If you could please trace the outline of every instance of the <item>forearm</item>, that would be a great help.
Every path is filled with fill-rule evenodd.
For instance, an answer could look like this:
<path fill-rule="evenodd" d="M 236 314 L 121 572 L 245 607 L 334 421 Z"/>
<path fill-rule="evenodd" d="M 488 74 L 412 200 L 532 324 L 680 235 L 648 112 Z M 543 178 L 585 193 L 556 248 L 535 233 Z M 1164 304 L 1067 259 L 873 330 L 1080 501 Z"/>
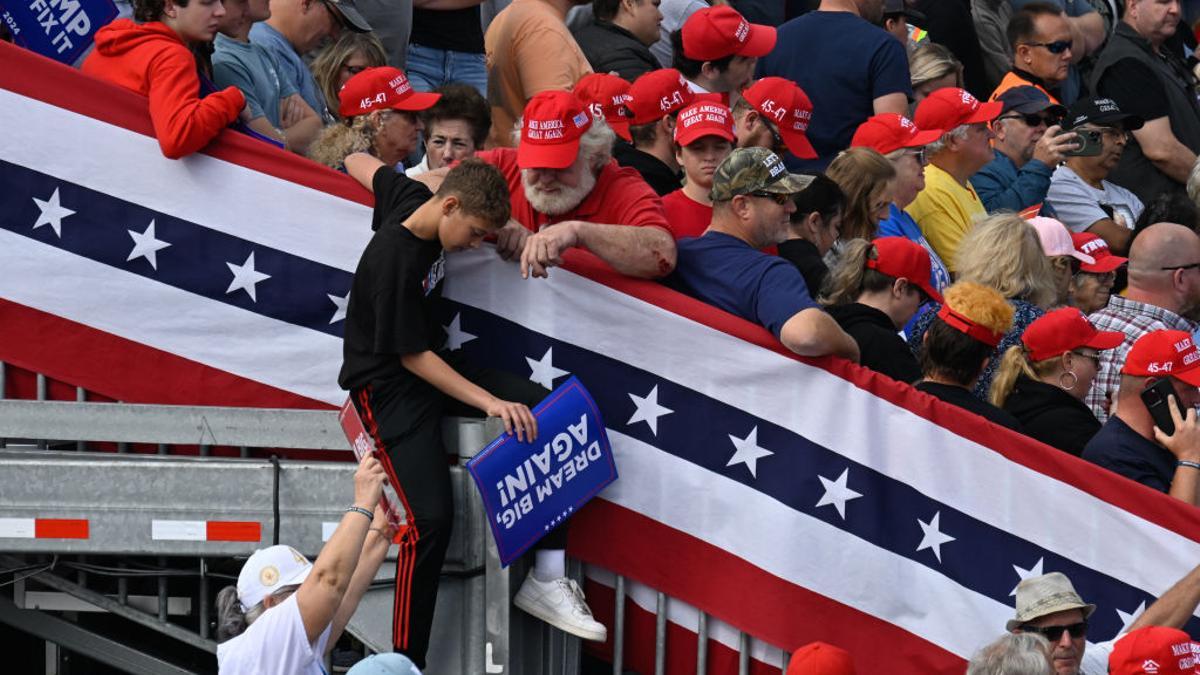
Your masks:
<path fill-rule="evenodd" d="M 433 386 L 446 395 L 465 404 L 481 410 L 486 410 L 492 397 L 490 393 L 468 380 L 452 368 L 433 351 L 426 351 L 417 353 L 402 355 L 401 364 L 408 370 Z"/>
<path fill-rule="evenodd" d="M 1200 505 L 1197 501 L 1197 487 L 1200 483 L 1200 470 L 1185 466 L 1178 466 L 1175 471 L 1169 492 L 1170 496 L 1194 506 Z"/>
<path fill-rule="evenodd" d="M 816 308 L 809 308 L 799 312 L 786 322 L 780 332 L 780 340 L 790 350 L 802 356 L 815 357 L 829 355 L 839 356 L 857 362 L 860 358 L 859 347 L 853 338 L 849 335 L 826 313 Z"/>
<path fill-rule="evenodd" d="M 1097 11 L 1081 16 L 1068 18 L 1072 39 L 1072 62 L 1076 63 L 1097 50 L 1104 43 L 1106 36 L 1106 31 L 1103 19 Z"/>
<path fill-rule="evenodd" d="M 652 279 L 665 276 L 673 270 L 676 262 L 676 250 L 674 240 L 666 230 L 652 226 L 643 227 L 580 222 L 577 233 L 578 243 L 606 262 L 620 273 L 636 277 Z"/>
<path fill-rule="evenodd" d="M 1180 628 L 1190 619 L 1200 601 L 1200 565 L 1192 570 L 1182 579 L 1174 585 L 1140 615 L 1129 628 L 1130 631 L 1147 626 L 1164 626 Z"/>
<path fill-rule="evenodd" d="M 1146 150 L 1146 154 L 1160 171 L 1175 180 L 1186 185 L 1193 166 L 1196 162 L 1197 158 L 1196 154 L 1173 138 L 1167 143 L 1170 147 L 1157 151 Z"/>
<path fill-rule="evenodd" d="M 295 595 L 309 642 L 315 641 L 332 621 L 343 599 L 359 559 L 364 539 L 371 521 L 361 513 L 350 511 L 344 514 L 339 524 L 315 561 L 312 570 Z M 355 504 L 360 508 L 370 511 L 374 510 L 375 504 Z"/>
<path fill-rule="evenodd" d="M 327 651 L 333 649 L 345 627 L 354 614 L 362 598 L 374 580 L 376 574 L 385 559 L 391 543 L 381 535 L 379 530 L 372 529 L 366 536 L 358 562 L 331 625 L 331 632 L 327 645 Z"/>
<path fill-rule="evenodd" d="M 320 118 L 314 115 L 305 118 L 283 131 L 286 149 L 301 155 L 305 154 L 309 146 L 322 130 L 323 126 Z"/>

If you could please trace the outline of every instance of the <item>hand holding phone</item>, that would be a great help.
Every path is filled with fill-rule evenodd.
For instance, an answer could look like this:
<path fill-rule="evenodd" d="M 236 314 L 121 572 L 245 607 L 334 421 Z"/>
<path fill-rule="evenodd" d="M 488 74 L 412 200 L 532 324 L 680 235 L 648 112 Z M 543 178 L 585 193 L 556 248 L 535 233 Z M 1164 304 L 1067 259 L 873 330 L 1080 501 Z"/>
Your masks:
<path fill-rule="evenodd" d="M 1077 130 L 1076 133 L 1078 140 L 1073 147 L 1068 149 L 1063 152 L 1063 156 L 1075 156 L 1084 157 L 1100 155 L 1103 150 L 1103 131 L 1094 129 Z"/>
<path fill-rule="evenodd" d="M 1178 409 L 1178 395 L 1169 378 L 1163 378 L 1158 380 L 1141 392 L 1141 398 L 1152 418 L 1156 427 L 1163 432 L 1165 436 L 1172 436 L 1175 432 L 1175 423 L 1169 402 L 1173 399 L 1176 408 Z"/>
<path fill-rule="evenodd" d="M 1197 417 L 1195 408 L 1188 407 L 1185 415 L 1181 406 L 1180 400 L 1168 377 L 1156 382 L 1142 392 L 1142 399 L 1155 422 L 1154 435 L 1157 442 L 1171 452 L 1177 460 L 1200 461 L 1200 427 L 1197 423 Z M 1163 408 L 1170 420 L 1162 419 Z"/>

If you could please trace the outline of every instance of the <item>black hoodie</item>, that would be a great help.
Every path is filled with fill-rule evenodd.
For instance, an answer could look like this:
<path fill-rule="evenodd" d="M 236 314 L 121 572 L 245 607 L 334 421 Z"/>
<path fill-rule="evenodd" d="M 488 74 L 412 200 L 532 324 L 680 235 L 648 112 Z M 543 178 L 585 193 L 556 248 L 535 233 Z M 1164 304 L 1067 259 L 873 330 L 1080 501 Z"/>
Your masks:
<path fill-rule="evenodd" d="M 837 322 L 858 344 L 861 354 L 861 365 L 902 382 L 913 383 L 923 377 L 920 368 L 908 345 L 900 336 L 891 319 L 881 310 L 859 303 L 829 306 L 826 310 Z"/>
<path fill-rule="evenodd" d="M 1086 405 L 1060 387 L 1023 377 L 1019 377 L 1013 391 L 1005 401 L 1003 409 L 1020 420 L 1026 435 L 1076 456 L 1080 456 L 1086 444 L 1101 429 L 1101 424 Z"/>

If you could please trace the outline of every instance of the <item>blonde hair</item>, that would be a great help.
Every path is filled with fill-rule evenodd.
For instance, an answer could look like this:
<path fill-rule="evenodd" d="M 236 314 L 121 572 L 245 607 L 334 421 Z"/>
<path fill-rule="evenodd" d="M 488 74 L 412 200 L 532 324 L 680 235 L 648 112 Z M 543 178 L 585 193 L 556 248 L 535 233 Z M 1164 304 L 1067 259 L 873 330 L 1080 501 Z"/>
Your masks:
<path fill-rule="evenodd" d="M 864 292 L 878 291 L 889 288 L 896 282 L 895 278 L 866 267 L 868 259 L 878 259 L 878 252 L 872 243 L 863 239 L 852 239 L 844 244 L 837 263 L 826 277 L 822 289 L 820 302 L 825 305 L 838 305 L 854 303 Z"/>
<path fill-rule="evenodd" d="M 1044 308 L 1050 307 L 1056 300 L 1057 294 L 1052 267 L 1045 255 L 1035 229 L 1015 213 L 999 213 L 981 219 L 968 231 L 959 244 L 955 261 L 959 279 L 979 283 L 999 291 L 1005 298 L 1024 300 Z"/>
<path fill-rule="evenodd" d="M 847 240 L 857 238 L 870 240 L 876 237 L 877 225 L 871 222 L 872 203 L 881 190 L 885 190 L 897 174 L 894 165 L 875 150 L 867 147 L 854 147 L 839 153 L 826 170 L 826 176 L 835 181 L 846 196 L 846 207 L 843 214 L 842 239 Z"/>
<path fill-rule="evenodd" d="M 939 79 L 952 73 L 956 74 L 957 86 L 961 87 L 963 66 L 954 56 L 950 50 L 942 45 L 925 39 L 909 54 L 909 65 L 911 85 L 914 89 L 919 86 L 928 82 Z"/>
<path fill-rule="evenodd" d="M 340 169 L 343 165 L 346 157 L 356 152 L 366 152 L 374 155 L 374 140 L 377 130 L 369 115 L 359 115 L 328 126 L 321 133 L 309 148 L 308 155 L 310 159 L 335 169 Z"/>
<path fill-rule="evenodd" d="M 335 41 L 320 51 L 311 64 L 311 71 L 326 101 L 329 112 L 336 119 L 342 119 L 338 112 L 340 101 L 338 81 L 342 67 L 357 53 L 362 53 L 368 62 L 367 67 L 378 67 L 386 65 L 387 61 L 385 51 L 379 39 L 373 34 L 346 31 Z"/>
<path fill-rule="evenodd" d="M 1035 380 L 1038 380 L 1053 373 L 1057 368 L 1057 356 L 1035 362 L 1031 361 L 1028 353 L 1023 345 L 1012 345 L 1004 354 L 995 372 L 989 394 L 989 400 L 997 407 L 1002 407 L 1014 389 L 1017 380 L 1022 376 Z"/>

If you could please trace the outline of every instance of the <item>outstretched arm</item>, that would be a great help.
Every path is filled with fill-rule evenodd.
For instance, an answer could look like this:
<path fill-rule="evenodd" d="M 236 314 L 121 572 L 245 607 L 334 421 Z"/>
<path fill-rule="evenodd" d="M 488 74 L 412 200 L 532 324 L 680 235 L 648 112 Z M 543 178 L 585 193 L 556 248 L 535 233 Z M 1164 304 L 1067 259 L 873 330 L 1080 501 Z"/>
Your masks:
<path fill-rule="evenodd" d="M 666 230 L 653 226 L 644 227 L 593 223 L 582 221 L 564 221 L 544 228 L 527 239 L 521 257 L 521 273 L 526 279 L 531 274 L 535 277 L 545 277 L 549 267 L 560 265 L 562 253 L 570 247 L 583 246 L 622 274 L 643 278 L 660 278 L 673 271 L 676 260 L 676 248 L 673 238 Z"/>
<path fill-rule="evenodd" d="M 385 513 L 381 506 L 377 504 L 374 513 L 374 517 L 359 556 L 359 561 L 333 620 L 330 637 L 327 643 L 327 652 L 332 650 L 374 579 L 389 550 L 395 531 L 389 524 Z"/>

